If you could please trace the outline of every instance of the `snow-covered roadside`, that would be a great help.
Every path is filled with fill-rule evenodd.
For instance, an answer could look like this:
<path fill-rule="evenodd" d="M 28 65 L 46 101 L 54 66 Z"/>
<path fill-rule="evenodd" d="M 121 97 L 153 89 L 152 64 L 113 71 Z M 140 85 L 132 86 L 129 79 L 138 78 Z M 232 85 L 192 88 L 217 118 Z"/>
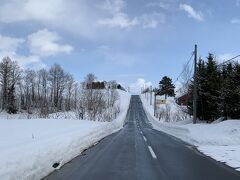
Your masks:
<path fill-rule="evenodd" d="M 120 106 L 121 112 L 116 119 L 111 122 L 97 122 L 80 120 L 52 119 L 45 120 L 41 119 L 34 119 L 26 120 L 28 119 L 0 120 L 0 179 L 9 180 L 37 180 L 43 178 L 55 169 L 51 166 L 55 163 L 61 163 L 58 168 L 78 155 L 85 149 L 93 145 L 105 137 L 117 131 L 122 128 L 127 112 L 130 100 L 130 95 L 124 92 L 120 92 Z"/>
<path fill-rule="evenodd" d="M 144 97 L 141 97 L 143 105 L 149 119 L 152 124 L 154 129 L 167 133 L 183 140 L 184 141 L 197 147 L 199 151 L 200 151 L 206 155 L 209 156 L 218 161 L 223 162 L 232 167 L 240 171 L 240 120 L 230 120 L 214 124 L 192 124 L 189 120 L 181 122 L 171 123 L 161 122 L 153 116 L 153 107 L 149 105 L 149 104 Z"/>

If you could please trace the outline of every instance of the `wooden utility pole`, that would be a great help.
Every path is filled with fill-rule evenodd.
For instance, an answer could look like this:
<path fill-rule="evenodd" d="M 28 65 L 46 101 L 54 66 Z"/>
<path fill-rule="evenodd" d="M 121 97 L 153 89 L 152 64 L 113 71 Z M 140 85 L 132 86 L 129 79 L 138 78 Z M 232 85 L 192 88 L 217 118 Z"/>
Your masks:
<path fill-rule="evenodd" d="M 152 86 L 150 86 L 150 105 L 152 105 Z"/>
<path fill-rule="evenodd" d="M 147 101 L 148 103 L 148 88 L 146 88 L 146 93 Z"/>
<path fill-rule="evenodd" d="M 155 91 L 154 93 L 154 115 L 156 118 L 156 99 L 157 95 Z"/>
<path fill-rule="evenodd" d="M 194 84 L 193 99 L 193 123 L 196 124 L 197 118 L 197 45 L 195 45 L 194 56 Z"/>

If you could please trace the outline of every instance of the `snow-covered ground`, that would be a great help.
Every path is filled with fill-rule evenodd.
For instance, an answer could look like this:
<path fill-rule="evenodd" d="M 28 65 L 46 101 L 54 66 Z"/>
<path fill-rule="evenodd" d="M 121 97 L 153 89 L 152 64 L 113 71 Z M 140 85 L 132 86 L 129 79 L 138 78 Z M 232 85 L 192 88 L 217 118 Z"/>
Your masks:
<path fill-rule="evenodd" d="M 200 151 L 206 155 L 209 156 L 218 161 L 223 162 L 239 171 L 240 171 L 240 120 L 229 120 L 217 123 L 211 124 L 192 124 L 191 120 L 187 119 L 183 121 L 175 122 L 164 122 L 160 121 L 154 117 L 153 112 L 153 106 L 150 106 L 148 101 L 141 95 L 142 102 L 149 119 L 156 130 L 162 131 L 172 135 L 183 140 L 184 141 L 197 147 L 199 151 Z M 175 106 L 173 102 L 170 106 Z"/>
<path fill-rule="evenodd" d="M 16 119 L 0 119 L 0 179 L 9 180 L 37 180 L 43 178 L 54 170 L 53 165 L 55 163 L 60 163 L 58 168 L 78 155 L 85 149 L 93 145 L 105 137 L 117 131 L 122 128 L 127 112 L 130 100 L 130 94 L 119 90 L 120 96 L 120 106 L 121 112 L 116 119 L 111 122 L 97 122 L 82 120 L 56 119 L 20 119 L 16 117 Z"/>

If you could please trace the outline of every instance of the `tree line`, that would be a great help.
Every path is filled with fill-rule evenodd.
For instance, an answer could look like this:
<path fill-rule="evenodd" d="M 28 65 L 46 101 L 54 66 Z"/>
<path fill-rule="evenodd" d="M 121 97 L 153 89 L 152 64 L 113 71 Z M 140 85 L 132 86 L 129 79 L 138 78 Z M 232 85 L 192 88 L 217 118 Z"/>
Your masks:
<path fill-rule="evenodd" d="M 230 62 L 226 63 L 218 64 L 216 59 L 213 54 L 209 54 L 206 60 L 200 58 L 197 65 L 197 118 L 201 120 L 205 120 L 211 122 L 223 116 L 226 119 L 236 119 L 240 118 L 240 64 L 237 62 Z M 188 90 L 189 98 L 189 103 L 188 105 L 189 113 L 192 114 L 193 106 L 192 107 L 193 95 L 193 81 L 189 86 Z"/>
<path fill-rule="evenodd" d="M 101 120 L 106 120 L 110 121 L 120 111 L 117 102 L 119 98 L 118 92 L 116 91 L 117 87 L 116 81 L 104 82 L 106 87 L 105 89 L 93 89 L 91 84 L 97 80 L 97 77 L 93 74 L 89 74 L 85 77 L 84 82 L 77 82 L 71 74 L 64 71 L 61 65 L 55 64 L 48 70 L 44 68 L 37 71 L 30 69 L 22 70 L 16 61 L 12 61 L 9 57 L 5 57 L 0 63 L 0 85 L 1 87 L 0 92 L 1 96 L 0 103 L 0 109 L 9 113 L 26 112 L 29 114 L 36 113 L 40 117 L 46 118 L 52 113 L 67 111 L 74 111 L 77 117 L 82 119 Z"/>

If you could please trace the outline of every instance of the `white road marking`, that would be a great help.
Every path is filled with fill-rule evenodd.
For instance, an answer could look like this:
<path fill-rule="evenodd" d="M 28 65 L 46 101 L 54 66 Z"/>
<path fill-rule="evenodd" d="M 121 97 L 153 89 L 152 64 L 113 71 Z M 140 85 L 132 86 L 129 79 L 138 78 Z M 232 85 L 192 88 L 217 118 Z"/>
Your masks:
<path fill-rule="evenodd" d="M 148 148 L 151 154 L 154 159 L 157 159 L 157 157 L 152 148 L 150 147 L 152 146 L 148 146 Z"/>
<path fill-rule="evenodd" d="M 143 136 L 144 141 L 147 142 L 147 140 L 145 136 Z"/>

